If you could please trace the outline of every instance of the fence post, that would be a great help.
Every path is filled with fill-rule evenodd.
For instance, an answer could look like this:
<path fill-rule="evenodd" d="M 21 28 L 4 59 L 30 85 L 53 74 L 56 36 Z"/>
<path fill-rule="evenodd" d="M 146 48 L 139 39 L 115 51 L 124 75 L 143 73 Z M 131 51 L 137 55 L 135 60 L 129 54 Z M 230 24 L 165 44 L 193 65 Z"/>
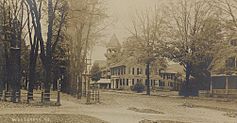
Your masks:
<path fill-rule="evenodd" d="M 0 95 L 0 100 L 2 100 L 2 96 L 3 94 L 1 90 Z"/>
<path fill-rule="evenodd" d="M 6 101 L 6 92 L 7 91 L 3 90 L 2 99 L 4 101 Z"/>
<path fill-rule="evenodd" d="M 57 105 L 61 105 L 60 100 L 60 90 L 58 90 L 57 93 Z"/>
<path fill-rule="evenodd" d="M 96 92 L 94 88 L 93 90 L 93 100 L 95 103 L 96 99 Z"/>
<path fill-rule="evenodd" d="M 44 92 L 42 90 L 41 95 L 41 103 L 45 102 L 44 101 Z"/>
<path fill-rule="evenodd" d="M 98 89 L 98 98 L 97 103 L 100 103 L 100 93 Z"/>
<path fill-rule="evenodd" d="M 91 93 L 92 92 L 88 91 L 87 100 L 87 104 L 90 104 L 90 99 Z"/>
<path fill-rule="evenodd" d="M 19 90 L 18 101 L 19 102 L 21 102 L 21 90 Z"/>
<path fill-rule="evenodd" d="M 20 101 L 20 92 L 16 92 L 16 102 L 19 103 Z"/>

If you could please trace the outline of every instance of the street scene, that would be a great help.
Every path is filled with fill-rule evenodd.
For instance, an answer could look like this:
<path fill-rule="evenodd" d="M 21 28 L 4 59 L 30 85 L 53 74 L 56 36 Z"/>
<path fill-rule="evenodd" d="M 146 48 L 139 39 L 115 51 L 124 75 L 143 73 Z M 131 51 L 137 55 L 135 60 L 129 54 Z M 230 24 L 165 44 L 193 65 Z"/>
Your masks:
<path fill-rule="evenodd" d="M 231 0 L 0 0 L 0 119 L 0 123 L 237 123 L 237 0 Z"/>

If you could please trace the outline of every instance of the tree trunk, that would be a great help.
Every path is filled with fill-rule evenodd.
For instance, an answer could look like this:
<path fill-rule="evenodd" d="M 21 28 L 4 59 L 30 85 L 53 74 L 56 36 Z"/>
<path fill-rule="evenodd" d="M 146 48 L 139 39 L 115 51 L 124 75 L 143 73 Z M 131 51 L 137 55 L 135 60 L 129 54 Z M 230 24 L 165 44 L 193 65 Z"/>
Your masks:
<path fill-rule="evenodd" d="M 185 81 L 186 79 L 185 84 L 187 86 L 189 86 L 190 82 L 191 70 L 191 66 L 189 65 L 187 65 L 186 70 L 186 74 Z"/>
<path fill-rule="evenodd" d="M 37 58 L 34 58 L 32 55 L 30 59 L 29 74 L 29 79 L 28 90 L 28 94 L 27 99 L 29 100 L 33 100 L 33 91 L 35 80 L 35 76 L 36 68 L 35 70 L 36 64 L 34 60 Z"/>
<path fill-rule="evenodd" d="M 46 55 L 42 55 L 43 57 L 42 61 L 43 61 L 45 69 L 45 97 L 46 97 L 45 101 L 50 101 L 50 94 L 51 82 L 52 62 L 52 41 L 53 31 L 54 15 L 53 4 L 52 0 L 48 0 L 48 31 L 47 35 L 46 50 Z M 44 54 L 42 51 L 41 54 Z M 40 48 L 45 48 L 43 47 L 42 47 Z"/>
<path fill-rule="evenodd" d="M 39 46 L 38 47 L 39 43 L 39 42 L 35 40 L 30 52 L 30 57 L 29 72 L 29 80 L 28 89 L 28 93 L 27 100 L 33 100 L 33 92 L 35 80 L 36 68 L 37 61 Z"/>
<path fill-rule="evenodd" d="M 21 80 L 20 71 L 20 49 L 16 48 L 11 48 L 10 51 L 10 60 L 11 60 L 10 64 L 11 62 L 10 67 L 11 76 L 10 79 L 10 84 L 12 91 L 12 96 L 11 100 L 12 102 L 16 102 L 16 97 L 17 99 L 16 92 L 20 92 L 20 78 Z"/>
<path fill-rule="evenodd" d="M 147 95 L 150 95 L 150 64 L 149 61 L 146 65 L 146 71 L 147 81 L 146 79 L 147 83 Z"/>
<path fill-rule="evenodd" d="M 50 95 L 51 81 L 51 73 L 52 67 L 50 58 L 49 57 L 46 59 L 45 74 L 45 85 L 44 83 L 45 87 L 45 92 L 44 90 L 45 94 L 45 96 L 44 94 L 45 98 L 44 101 L 50 101 Z"/>
<path fill-rule="evenodd" d="M 191 65 L 192 64 L 188 63 L 186 65 L 186 69 L 185 73 L 186 71 L 185 83 L 184 87 L 185 91 L 184 89 L 185 93 L 184 91 L 184 96 L 190 96 L 191 94 L 190 80 L 191 72 Z"/>

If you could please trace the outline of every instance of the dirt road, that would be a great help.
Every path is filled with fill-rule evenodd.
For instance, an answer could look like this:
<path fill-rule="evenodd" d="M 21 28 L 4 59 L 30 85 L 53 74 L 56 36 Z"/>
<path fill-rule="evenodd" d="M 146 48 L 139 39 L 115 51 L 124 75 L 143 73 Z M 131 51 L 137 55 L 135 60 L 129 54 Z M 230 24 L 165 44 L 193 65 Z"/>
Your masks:
<path fill-rule="evenodd" d="M 68 114 L 75 115 L 77 114 L 90 116 L 98 118 L 111 123 L 137 123 L 140 121 L 145 119 L 150 120 L 167 120 L 179 122 L 204 123 L 237 123 L 237 119 L 236 115 L 231 115 L 236 113 L 237 109 L 237 102 L 223 102 L 198 100 L 190 99 L 174 98 L 151 96 L 132 94 L 123 94 L 112 92 L 102 92 L 101 104 L 91 105 L 85 105 L 85 98 L 79 101 L 72 97 L 67 95 L 63 94 L 62 101 L 62 106 L 58 107 L 20 107 L 0 108 L 0 115 L 7 114 Z"/>

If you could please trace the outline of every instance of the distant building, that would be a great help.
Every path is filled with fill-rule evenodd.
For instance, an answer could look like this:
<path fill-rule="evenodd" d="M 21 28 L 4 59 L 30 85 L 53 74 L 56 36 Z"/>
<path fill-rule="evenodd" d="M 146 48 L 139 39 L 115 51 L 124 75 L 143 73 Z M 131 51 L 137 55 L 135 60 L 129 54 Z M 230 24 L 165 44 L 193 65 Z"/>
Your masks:
<path fill-rule="evenodd" d="M 98 64 L 100 68 L 101 72 L 101 77 L 99 81 L 95 82 L 96 81 L 91 81 L 90 85 L 91 84 L 93 86 L 95 86 L 101 89 L 110 89 L 111 87 L 110 72 L 110 70 L 108 68 L 107 61 L 105 60 L 97 60 L 93 63 L 96 64 Z"/>
<path fill-rule="evenodd" d="M 134 64 L 134 60 L 136 60 L 132 58 L 128 58 L 120 63 L 110 67 L 111 75 L 111 88 L 114 89 L 129 89 L 137 83 L 140 82 L 142 82 L 146 87 L 148 83 L 146 81 L 146 65 L 144 64 Z M 152 89 L 160 89 L 175 90 L 179 90 L 182 83 L 181 82 L 177 75 L 178 75 L 178 72 L 162 70 L 162 71 L 158 69 L 158 66 L 152 66 L 150 73 L 150 85 Z"/>
<path fill-rule="evenodd" d="M 105 55 L 107 58 L 107 66 L 103 69 L 102 70 L 102 78 L 111 80 L 111 88 L 114 89 L 129 89 L 137 83 L 140 82 L 144 84 L 145 85 L 147 85 L 146 78 L 146 65 L 138 62 L 136 58 L 131 56 L 127 57 L 128 56 L 123 56 L 121 52 L 122 48 L 116 35 L 113 35 L 111 39 L 108 43 L 106 47 L 107 47 L 107 51 Z M 163 89 L 176 90 L 180 89 L 181 82 L 177 75 L 178 75 L 178 72 L 171 69 L 169 69 L 161 71 L 156 65 L 151 65 L 150 78 L 150 84 L 153 89 Z M 183 70 L 183 68 L 180 69 Z"/>
<path fill-rule="evenodd" d="M 183 66 L 182 66 L 178 64 L 169 64 L 165 70 L 161 70 L 159 74 L 161 78 L 159 81 L 158 87 L 162 89 L 179 90 L 181 89 L 182 84 L 184 76 L 182 75 L 185 75 Z"/>
<path fill-rule="evenodd" d="M 93 63 L 95 64 L 98 64 L 100 68 L 101 72 L 101 78 L 104 79 L 110 79 L 110 71 L 108 67 L 108 64 L 106 60 L 97 60 Z"/>
<path fill-rule="evenodd" d="M 118 63 L 114 65 L 110 66 L 111 76 L 111 85 L 112 89 L 129 89 L 136 84 L 136 83 L 141 82 L 145 85 L 147 85 L 146 80 L 146 74 L 145 69 L 146 71 L 146 65 L 144 64 L 140 64 L 136 63 L 136 59 L 134 57 L 130 57 L 130 58 L 125 59 Z M 156 71 L 152 71 L 150 74 L 150 82 L 152 87 L 156 87 L 158 82 L 159 82 L 160 77 L 159 75 L 158 68 Z"/>
<path fill-rule="evenodd" d="M 211 77 L 210 88 L 210 93 L 214 96 L 221 96 L 225 97 L 229 96 L 234 97 L 232 96 L 237 97 L 237 56 L 236 51 L 237 43 L 237 39 L 236 39 L 229 41 L 229 45 L 228 50 L 224 49 L 222 52 L 222 50 L 219 52 L 224 54 L 220 54 L 221 57 L 214 61 L 210 68 L 212 73 Z"/>
<path fill-rule="evenodd" d="M 96 82 L 94 81 L 90 84 L 101 89 L 110 89 L 111 87 L 111 83 L 110 79 L 100 79 L 100 80 Z"/>

